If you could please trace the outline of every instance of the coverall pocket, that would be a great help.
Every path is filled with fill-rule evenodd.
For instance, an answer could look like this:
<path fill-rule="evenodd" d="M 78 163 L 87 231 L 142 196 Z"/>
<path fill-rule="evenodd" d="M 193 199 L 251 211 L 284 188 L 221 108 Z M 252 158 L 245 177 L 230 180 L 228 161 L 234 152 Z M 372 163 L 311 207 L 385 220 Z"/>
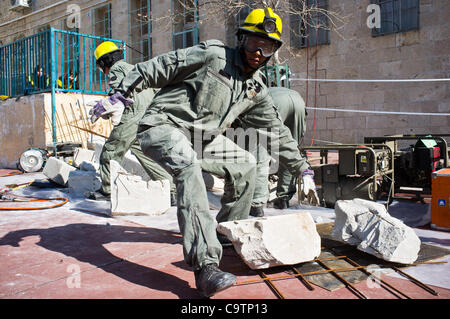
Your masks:
<path fill-rule="evenodd" d="M 196 97 L 196 102 L 197 108 L 199 112 L 205 115 L 209 113 L 213 113 L 223 115 L 226 111 L 230 103 L 231 97 L 231 91 L 232 87 L 229 80 L 212 69 L 208 68 L 205 75 L 203 83 Z"/>

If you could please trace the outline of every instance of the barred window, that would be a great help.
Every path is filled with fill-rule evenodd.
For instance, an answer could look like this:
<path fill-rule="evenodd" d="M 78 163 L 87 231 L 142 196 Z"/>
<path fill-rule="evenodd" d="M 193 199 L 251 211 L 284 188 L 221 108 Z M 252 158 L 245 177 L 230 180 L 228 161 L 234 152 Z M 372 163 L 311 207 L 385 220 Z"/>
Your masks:
<path fill-rule="evenodd" d="M 380 28 L 372 28 L 372 36 L 379 36 L 402 32 L 419 29 L 419 0 L 371 0 L 371 4 L 377 4 L 380 6 L 381 20 Z"/>
<path fill-rule="evenodd" d="M 197 0 L 172 0 L 172 10 L 174 18 L 172 40 L 173 38 L 173 48 L 176 49 L 189 47 L 195 45 L 199 43 L 198 26 L 198 9 Z"/>
<path fill-rule="evenodd" d="M 91 12 L 92 34 L 96 36 L 111 38 L 111 5 L 107 4 L 93 9 Z"/>
<path fill-rule="evenodd" d="M 151 15 L 151 0 L 129 0 L 129 13 L 130 17 L 129 24 L 129 47 L 132 47 L 128 51 L 129 62 L 132 64 L 148 60 L 152 55 L 152 44 L 151 21 L 150 23 Z"/>
<path fill-rule="evenodd" d="M 297 11 L 301 9 L 300 5 L 305 1 L 307 5 L 308 11 L 304 16 L 297 14 L 290 14 L 290 38 L 292 47 L 301 48 L 312 47 L 317 45 L 328 44 L 330 43 L 329 32 L 329 23 L 327 15 L 325 13 L 328 8 L 328 0 L 311 0 L 297 1 L 291 0 L 292 8 Z"/>

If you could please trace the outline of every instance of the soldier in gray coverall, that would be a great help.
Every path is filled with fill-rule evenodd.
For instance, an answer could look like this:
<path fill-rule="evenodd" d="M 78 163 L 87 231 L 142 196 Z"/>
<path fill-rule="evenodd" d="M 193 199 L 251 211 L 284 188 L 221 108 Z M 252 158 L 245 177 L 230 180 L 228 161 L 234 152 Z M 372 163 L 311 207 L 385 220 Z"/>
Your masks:
<path fill-rule="evenodd" d="M 270 87 L 269 92 L 279 113 L 284 124 L 289 128 L 293 138 L 299 146 L 305 133 L 306 127 L 306 112 L 304 100 L 297 91 L 283 87 Z M 270 167 L 269 167 L 271 159 L 265 148 L 259 147 L 257 155 L 257 169 L 254 194 L 250 214 L 251 216 L 260 217 L 264 216 L 263 205 L 267 203 L 269 196 L 268 179 Z M 289 207 L 289 201 L 296 192 L 297 176 L 293 176 L 287 168 L 277 163 L 278 167 L 277 175 L 278 179 L 276 191 L 276 197 L 273 202 L 275 208 L 284 209 Z"/>
<path fill-rule="evenodd" d="M 123 109 L 128 104 L 130 95 L 138 85 L 160 89 L 139 124 L 137 136 L 144 154 L 156 161 L 172 174 L 177 187 L 178 224 L 183 238 L 184 260 L 193 268 L 197 290 L 208 297 L 233 285 L 237 279 L 233 274 L 221 271 L 218 267 L 222 256 L 222 247 L 216 232 L 216 222 L 209 212 L 209 203 L 201 169 L 225 179 L 224 194 L 221 201 L 222 206 L 216 218 L 217 222 L 243 219 L 248 217 L 253 196 L 256 162 L 255 157 L 223 134 L 238 117 L 245 128 L 254 129 L 263 134 L 268 135 L 273 143 L 279 145 L 276 155 L 292 174 L 312 181 L 310 164 L 301 155 L 289 130 L 283 123 L 262 80 L 258 69 L 265 64 L 281 45 L 281 19 L 269 8 L 252 10 L 238 32 L 239 46 L 231 49 L 215 39 L 191 47 L 170 52 L 137 64 L 126 76 L 110 98 L 100 101 L 94 112 L 99 115 Z"/>
<path fill-rule="evenodd" d="M 172 205 L 176 205 L 176 188 L 171 175 L 155 161 L 144 155 L 136 138 L 138 124 L 144 113 L 154 96 L 156 90 L 149 88 L 144 90 L 139 86 L 135 88 L 133 108 L 126 108 L 118 119 L 112 118 L 114 127 L 103 147 L 100 157 L 100 166 L 99 171 L 102 182 L 101 188 L 99 192 L 89 194 L 87 198 L 100 200 L 109 199 L 111 193 L 110 178 L 110 160 L 114 160 L 121 163 L 127 151 L 131 150 L 152 180 L 160 180 L 165 179 L 169 180 L 171 187 L 171 199 Z M 105 41 L 98 46 L 94 53 L 98 66 L 108 76 L 108 84 L 111 90 L 117 88 L 128 72 L 132 70 L 134 66 L 124 61 L 122 51 L 112 41 Z"/>

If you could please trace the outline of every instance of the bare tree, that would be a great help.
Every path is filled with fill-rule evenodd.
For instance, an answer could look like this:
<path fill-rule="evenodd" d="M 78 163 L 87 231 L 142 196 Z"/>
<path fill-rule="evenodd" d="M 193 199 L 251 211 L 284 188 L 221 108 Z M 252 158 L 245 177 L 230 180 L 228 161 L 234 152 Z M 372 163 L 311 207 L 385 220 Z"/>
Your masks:
<path fill-rule="evenodd" d="M 217 23 L 231 24 L 237 29 L 239 26 L 236 17 L 242 15 L 242 12 L 249 12 L 249 9 L 269 7 L 282 17 L 283 21 L 283 34 L 287 35 L 291 34 L 297 37 L 307 38 L 311 32 L 305 32 L 305 30 L 326 30 L 336 32 L 339 36 L 343 38 L 342 30 L 349 19 L 340 12 L 331 10 L 321 6 L 322 0 L 200 0 L 196 1 L 192 0 L 174 0 L 174 6 L 179 10 L 170 10 L 164 15 L 156 17 L 151 17 L 150 22 L 165 25 L 170 28 L 174 25 L 186 23 L 186 16 L 194 13 L 198 14 L 198 23 L 203 24 L 212 23 L 219 24 Z M 293 29 L 288 21 L 296 18 L 298 27 Z M 295 50 L 286 46 L 287 51 L 292 55 L 296 55 Z M 280 63 L 277 53 L 274 60 L 275 63 Z"/>

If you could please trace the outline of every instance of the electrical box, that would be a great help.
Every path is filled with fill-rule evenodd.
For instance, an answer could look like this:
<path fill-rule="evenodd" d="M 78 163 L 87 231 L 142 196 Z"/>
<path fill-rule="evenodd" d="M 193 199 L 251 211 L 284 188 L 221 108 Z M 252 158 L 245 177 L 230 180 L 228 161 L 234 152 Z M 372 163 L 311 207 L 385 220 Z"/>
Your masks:
<path fill-rule="evenodd" d="M 345 149 L 343 150 L 339 150 L 339 175 L 355 175 L 356 173 L 356 159 L 355 150 L 353 149 Z"/>
<path fill-rule="evenodd" d="M 434 228 L 446 230 L 450 230 L 450 168 L 445 168 L 438 171 L 432 173 L 432 199 L 431 226 Z"/>
<path fill-rule="evenodd" d="M 20 11 L 22 10 L 30 7 L 29 5 L 29 1 L 27 0 L 11 0 L 11 5 L 9 9 L 15 11 Z"/>
<path fill-rule="evenodd" d="M 338 170 L 338 164 L 327 164 L 322 166 L 322 177 L 324 182 L 336 183 L 339 181 Z"/>
<path fill-rule="evenodd" d="M 367 152 L 361 152 L 357 154 L 357 173 L 361 175 L 362 176 L 369 176 L 374 174 L 374 168 L 373 161 L 372 157 L 373 157 L 369 151 L 365 151 Z"/>

